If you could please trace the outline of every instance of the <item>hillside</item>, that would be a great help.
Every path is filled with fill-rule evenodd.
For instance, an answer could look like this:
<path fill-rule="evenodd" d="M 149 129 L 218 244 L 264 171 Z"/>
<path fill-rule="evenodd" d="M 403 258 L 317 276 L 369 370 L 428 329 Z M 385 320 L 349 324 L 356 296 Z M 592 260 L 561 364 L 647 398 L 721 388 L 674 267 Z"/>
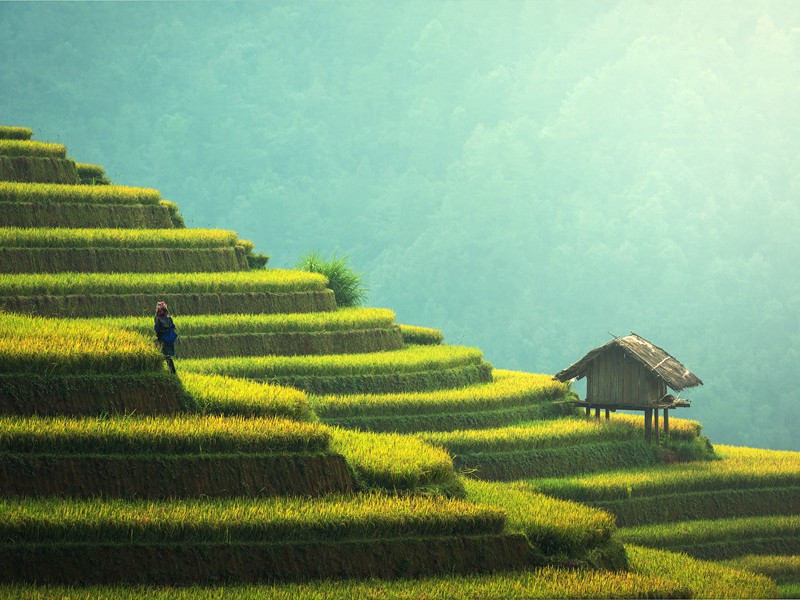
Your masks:
<path fill-rule="evenodd" d="M 324 275 L 265 267 L 269 258 L 228 230 L 186 228 L 175 204 L 163 200 L 157 190 L 113 185 L 99 166 L 73 162 L 63 145 L 32 141 L 29 128 L 0 127 L 0 439 L 3 467 L 0 471 L 0 594 L 10 597 L 158 597 L 173 593 L 214 596 L 221 585 L 231 597 L 360 597 L 386 593 L 390 597 L 775 597 L 800 585 L 796 556 L 800 513 L 800 453 L 710 445 L 697 422 L 674 418 L 659 447 L 644 442 L 641 419 L 617 413 L 609 421 L 584 418 L 572 405 L 576 393 L 549 375 L 495 369 L 478 349 L 447 344 L 438 330 L 397 323 L 390 308 L 339 307 Z M 159 300 L 167 302 L 178 326 L 178 376 L 170 375 L 152 341 L 152 312 Z"/>

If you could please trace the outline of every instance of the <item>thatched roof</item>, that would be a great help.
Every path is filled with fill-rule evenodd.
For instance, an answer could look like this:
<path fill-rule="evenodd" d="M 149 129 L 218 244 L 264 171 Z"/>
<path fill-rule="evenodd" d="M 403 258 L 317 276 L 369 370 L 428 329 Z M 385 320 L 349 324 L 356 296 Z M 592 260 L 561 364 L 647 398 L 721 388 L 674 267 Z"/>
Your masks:
<path fill-rule="evenodd" d="M 662 349 L 634 333 L 627 336 L 613 339 L 604 345 L 591 351 L 578 361 L 555 375 L 554 379 L 565 382 L 575 378 L 581 379 L 586 373 L 587 367 L 595 357 L 612 348 L 619 347 L 627 351 L 636 360 L 650 369 L 672 389 L 679 392 L 684 389 L 704 384 L 701 380 L 676 359 Z"/>

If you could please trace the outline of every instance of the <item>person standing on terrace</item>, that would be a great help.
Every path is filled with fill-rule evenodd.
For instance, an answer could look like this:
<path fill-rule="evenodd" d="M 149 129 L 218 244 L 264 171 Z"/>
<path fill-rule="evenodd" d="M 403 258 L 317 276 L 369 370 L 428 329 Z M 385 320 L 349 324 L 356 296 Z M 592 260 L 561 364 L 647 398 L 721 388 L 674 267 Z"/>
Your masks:
<path fill-rule="evenodd" d="M 156 342 L 161 344 L 161 349 L 166 359 L 167 364 L 171 373 L 175 374 L 176 370 L 174 365 L 173 358 L 175 354 L 175 349 L 174 345 L 177 338 L 176 328 L 172 318 L 169 316 L 167 306 L 165 302 L 158 302 L 156 308 L 155 323 L 154 328 L 157 338 Z"/>

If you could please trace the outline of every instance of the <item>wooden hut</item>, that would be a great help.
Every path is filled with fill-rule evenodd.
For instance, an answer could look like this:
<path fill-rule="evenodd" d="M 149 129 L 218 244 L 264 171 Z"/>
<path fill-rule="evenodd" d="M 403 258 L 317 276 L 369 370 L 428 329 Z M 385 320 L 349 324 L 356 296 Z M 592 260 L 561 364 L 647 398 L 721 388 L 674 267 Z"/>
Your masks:
<path fill-rule="evenodd" d="M 669 431 L 669 409 L 689 406 L 689 402 L 667 393 L 667 386 L 676 392 L 702 384 L 701 380 L 676 359 L 662 349 L 634 333 L 627 336 L 615 338 L 604 345 L 591 351 L 578 361 L 555 375 L 554 379 L 564 382 L 585 377 L 587 381 L 586 399 L 575 404 L 585 407 L 588 417 L 594 407 L 596 416 L 600 418 L 600 410 L 604 409 L 607 420 L 611 410 L 643 410 L 645 418 L 645 436 L 649 441 L 655 418 L 655 440 L 659 435 L 659 410 L 663 410 L 665 434 Z"/>

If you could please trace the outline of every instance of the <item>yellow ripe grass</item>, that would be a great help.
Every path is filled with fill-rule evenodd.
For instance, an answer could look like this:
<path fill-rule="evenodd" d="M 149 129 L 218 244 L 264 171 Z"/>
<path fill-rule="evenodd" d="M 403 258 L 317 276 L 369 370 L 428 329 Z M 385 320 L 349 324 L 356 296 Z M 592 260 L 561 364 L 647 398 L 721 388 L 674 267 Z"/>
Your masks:
<path fill-rule="evenodd" d="M 192 399 L 193 410 L 205 414 L 253 416 L 280 416 L 298 420 L 309 420 L 311 415 L 306 394 L 293 388 L 256 382 L 250 380 L 213 375 L 194 374 L 181 371 L 179 375 L 185 389 Z"/>
<path fill-rule="evenodd" d="M 126 543 L 237 542 L 285 542 L 319 539 L 329 542 L 337 539 L 411 535 L 445 535 L 498 532 L 503 529 L 504 517 L 502 511 L 453 499 L 411 496 L 394 496 L 373 493 L 353 496 L 331 496 L 320 498 L 281 497 L 258 499 L 139 501 L 111 500 L 0 500 L 0 533 L 4 539 L 34 543 L 68 542 L 73 543 L 119 543 L 122 531 Z"/>
<path fill-rule="evenodd" d="M 703 491 L 739 488 L 772 487 L 800 484 L 800 453 L 726 446 L 714 446 L 717 453 L 722 459 L 660 466 L 644 470 L 638 469 L 559 479 L 540 480 L 534 483 L 543 492 L 561 497 L 584 501 L 618 500 L 633 497 L 690 491 Z"/>
<path fill-rule="evenodd" d="M 800 555 L 752 555 L 752 554 L 724 561 L 724 564 L 733 568 L 743 570 L 768 576 L 779 583 L 784 583 L 800 581 Z"/>
<path fill-rule="evenodd" d="M 68 319 L 49 319 L 0 313 L 0 373 L 26 372 L 39 374 L 114 373 L 158 370 L 162 368 L 163 358 L 153 345 L 134 333 L 108 327 L 86 328 Z"/>
<path fill-rule="evenodd" d="M 444 337 L 440 330 L 424 327 L 400 324 L 399 326 L 402 334 L 407 343 L 412 344 L 439 344 L 443 341 Z"/>
<path fill-rule="evenodd" d="M 524 482 L 499 483 L 464 479 L 468 500 L 501 508 L 506 512 L 508 527 L 523 531 L 531 542 L 547 555 L 564 552 L 578 554 L 609 541 L 615 528 L 613 517 L 605 512 L 573 502 L 547 497 L 537 492 Z"/>
<path fill-rule="evenodd" d="M 452 486 L 455 478 L 452 459 L 448 453 L 440 449 L 435 448 L 412 436 L 397 434 L 382 434 L 351 431 L 335 427 L 330 428 L 332 438 L 332 449 L 343 455 L 359 477 L 367 486 L 397 491 L 414 491 L 427 486 Z"/>
<path fill-rule="evenodd" d="M 231 358 L 199 359 L 183 361 L 183 368 L 193 372 L 222 374 L 238 377 L 246 377 L 258 379 L 279 376 L 300 376 L 305 375 L 320 376 L 393 373 L 431 371 L 472 364 L 480 364 L 482 357 L 481 351 L 473 348 L 454 346 L 410 346 L 402 350 L 372 353 L 311 356 L 274 356 Z"/>
<path fill-rule="evenodd" d="M 0 296 L 68 295 L 91 294 L 126 294 L 149 293 L 158 294 L 181 293 L 221 293 L 262 292 L 281 293 L 322 290 L 327 286 L 327 279 L 322 275 L 298 271 L 274 269 L 251 271 L 216 273 L 70 273 L 46 274 L 14 274 L 0 275 Z M 152 307 L 143 307 L 143 311 L 149 312 Z"/>
<path fill-rule="evenodd" d="M 28 140 L 33 136 L 33 132 L 29 127 L 5 126 L 0 125 L 0 139 Z"/>
<path fill-rule="evenodd" d="M 0 596 L 22 600 L 95 600 L 102 597 L 111 600 L 217 600 L 221 597 L 232 600 L 294 600 L 298 598 L 313 600 L 360 600 L 384 598 L 398 600 L 450 600 L 454 599 L 489 600 L 534 600 L 559 598 L 586 599 L 691 598 L 691 588 L 664 577 L 625 572 L 545 568 L 507 573 L 413 579 L 388 580 L 374 579 L 365 581 L 349 580 L 329 580 L 301 583 L 172 588 L 148 587 L 64 587 L 10 586 L 0 587 Z"/>
<path fill-rule="evenodd" d="M 685 554 L 645 548 L 632 545 L 626 545 L 631 570 L 642 575 L 668 578 L 691 589 L 693 598 L 775 598 L 779 595 L 774 583 L 766 577 L 731 568 L 718 563 L 695 559 Z"/>
<path fill-rule="evenodd" d="M 326 417 L 358 415 L 393 414 L 398 415 L 461 411 L 491 410 L 527 404 L 539 399 L 555 398 L 567 392 L 567 386 L 553 380 L 551 376 L 503 370 L 493 370 L 494 382 L 456 389 L 427 392 L 388 394 L 327 395 L 311 398 L 316 412 Z"/>
<path fill-rule="evenodd" d="M 53 157 L 56 158 L 66 158 L 66 150 L 65 146 L 58 144 L 27 140 L 0 139 L 0 155 L 9 156 Z"/>
<path fill-rule="evenodd" d="M 0 202 L 53 202 L 79 204 L 89 203 L 110 204 L 145 204 L 158 205 L 161 198 L 160 193 L 155 189 L 135 187 L 107 185 L 99 186 L 59 184 L 0 182 Z"/>
<path fill-rule="evenodd" d="M 82 229 L 60 228 L 1 228 L 0 233 L 0 248 L 103 248 L 107 247 L 120 248 L 191 248 L 232 247 L 238 244 L 236 233 L 231 231 L 210 229 Z"/>
<path fill-rule="evenodd" d="M 180 334 L 186 336 L 193 335 L 261 333 L 310 332 L 353 330 L 384 328 L 390 327 L 395 317 L 394 312 L 388 309 L 354 307 L 327 312 L 313 313 L 244 314 L 232 314 L 185 316 L 180 319 Z M 148 335 L 152 335 L 153 323 L 151 318 L 143 317 L 114 317 L 82 320 L 89 325 L 96 323 L 102 325 L 118 327 Z"/>
<path fill-rule="evenodd" d="M 6 418 L 0 420 L 0 450 L 7 452 L 69 455 L 92 454 L 110 455 L 127 454 L 188 454 L 197 455 L 243 453 L 248 454 L 263 454 L 277 452 L 321 452 L 327 450 L 330 436 L 322 425 L 274 418 L 253 419 L 249 418 L 193 415 L 159 417 L 121 417 L 99 418 L 42 417 Z"/>

